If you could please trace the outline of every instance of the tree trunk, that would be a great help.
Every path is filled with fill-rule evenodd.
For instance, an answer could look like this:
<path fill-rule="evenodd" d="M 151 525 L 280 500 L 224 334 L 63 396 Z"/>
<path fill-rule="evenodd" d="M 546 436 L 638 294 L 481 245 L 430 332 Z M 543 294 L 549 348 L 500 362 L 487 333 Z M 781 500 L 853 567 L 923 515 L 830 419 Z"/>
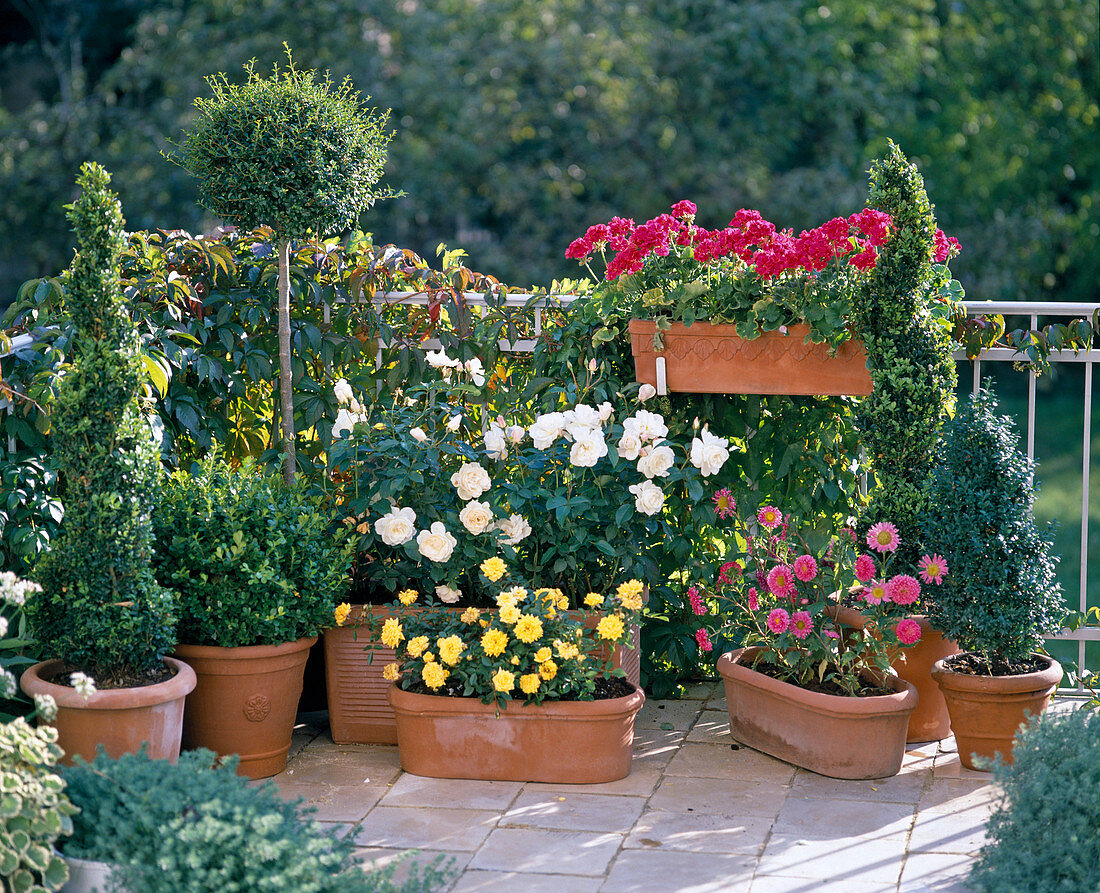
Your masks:
<path fill-rule="evenodd" d="M 280 372 L 279 383 L 284 452 L 284 479 L 288 485 L 294 485 L 296 476 L 295 439 L 292 383 L 290 316 L 289 311 L 290 285 L 289 263 L 290 245 L 289 240 L 283 240 L 279 245 L 278 300 L 277 312 L 278 316 Z"/>

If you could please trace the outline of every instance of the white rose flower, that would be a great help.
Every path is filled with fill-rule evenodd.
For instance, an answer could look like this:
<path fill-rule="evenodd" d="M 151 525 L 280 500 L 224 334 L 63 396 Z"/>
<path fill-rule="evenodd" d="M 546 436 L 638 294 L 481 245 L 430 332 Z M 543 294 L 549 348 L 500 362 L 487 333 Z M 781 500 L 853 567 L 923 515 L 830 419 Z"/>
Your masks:
<path fill-rule="evenodd" d="M 435 589 L 436 596 L 444 603 L 453 604 L 459 601 L 462 595 L 461 591 L 456 588 L 444 585 L 438 585 Z"/>
<path fill-rule="evenodd" d="M 608 449 L 601 431 L 594 431 L 588 430 L 576 438 L 570 452 L 570 463 L 575 467 L 594 467 L 599 459 L 608 454 Z"/>
<path fill-rule="evenodd" d="M 512 546 L 516 545 L 532 533 L 532 528 L 523 516 L 513 513 L 509 518 L 497 521 L 494 527 L 502 532 L 501 542 Z"/>
<path fill-rule="evenodd" d="M 642 441 L 656 441 L 667 437 L 668 429 L 661 415 L 643 410 L 639 410 L 633 418 L 633 423 L 631 427 L 635 430 Z M 624 430 L 628 424 L 624 423 Z M 631 418 L 626 421 L 631 423 Z"/>
<path fill-rule="evenodd" d="M 507 442 L 504 430 L 495 424 L 491 424 L 484 435 L 484 444 L 487 454 L 494 459 L 504 459 L 507 455 Z"/>
<path fill-rule="evenodd" d="M 485 381 L 484 367 L 480 359 L 475 357 L 463 364 L 463 368 L 470 376 L 475 386 L 480 387 L 484 385 Z"/>
<path fill-rule="evenodd" d="M 410 435 L 417 441 L 423 443 L 429 438 L 426 433 L 421 427 L 415 427 L 409 430 Z"/>
<path fill-rule="evenodd" d="M 647 480 L 629 487 L 629 491 L 636 496 L 636 509 L 640 512 L 652 516 L 657 514 L 662 510 L 665 499 L 665 493 L 651 481 Z"/>
<path fill-rule="evenodd" d="M 639 402 L 645 402 L 653 397 L 657 394 L 656 388 L 652 385 L 647 383 L 641 385 L 638 394 L 638 398 Z"/>
<path fill-rule="evenodd" d="M 442 348 L 437 352 L 426 352 L 426 361 L 434 368 L 439 368 L 443 369 L 450 368 L 454 368 L 460 366 L 460 362 L 456 359 L 450 359 Z"/>
<path fill-rule="evenodd" d="M 506 434 L 508 439 L 512 444 L 517 445 L 521 443 L 526 435 L 526 429 L 520 425 L 511 425 L 506 430 Z"/>
<path fill-rule="evenodd" d="M 600 427 L 601 419 L 598 411 L 592 407 L 585 405 L 579 405 L 564 413 L 566 430 L 574 440 L 583 435 Z"/>
<path fill-rule="evenodd" d="M 675 457 L 671 448 L 665 444 L 655 447 L 646 454 L 641 456 L 638 461 L 638 471 L 646 477 L 651 479 L 655 477 L 666 477 L 675 462 Z"/>
<path fill-rule="evenodd" d="M 464 463 L 460 469 L 451 476 L 451 484 L 456 488 L 459 498 L 465 501 L 477 498 L 490 489 L 492 482 L 486 470 L 478 463 Z"/>
<path fill-rule="evenodd" d="M 601 403 L 598 409 L 598 412 L 601 422 L 605 422 L 610 419 L 613 413 L 613 408 L 610 402 L 604 401 L 606 402 Z"/>
<path fill-rule="evenodd" d="M 396 507 L 376 521 L 374 525 L 375 531 L 382 539 L 384 543 L 390 546 L 400 546 L 412 539 L 416 534 L 416 515 L 412 508 L 407 508 Z"/>
<path fill-rule="evenodd" d="M 459 514 L 460 521 L 471 534 L 478 535 L 489 529 L 494 519 L 490 506 L 486 503 L 474 500 L 467 503 Z"/>
<path fill-rule="evenodd" d="M 341 408 L 338 413 L 332 428 L 332 436 L 334 439 L 342 437 L 351 431 L 352 427 L 356 420 L 346 408 Z"/>
<path fill-rule="evenodd" d="M 453 433 L 457 431 L 461 424 L 463 419 L 463 414 L 458 414 L 450 419 L 446 424 L 446 429 Z"/>
<path fill-rule="evenodd" d="M 642 445 L 639 437 L 634 433 L 625 430 L 617 445 L 617 452 L 620 457 L 629 461 L 634 461 L 639 457 Z"/>
<path fill-rule="evenodd" d="M 724 438 L 718 438 L 704 428 L 701 433 L 701 438 L 693 438 L 690 457 L 693 465 L 699 469 L 704 477 L 710 476 L 718 473 L 729 456 L 728 441 Z"/>
<path fill-rule="evenodd" d="M 565 425 L 565 416 L 559 412 L 551 412 L 538 417 L 532 426 L 528 429 L 535 447 L 540 450 L 544 450 L 551 446 L 562 433 Z"/>
<path fill-rule="evenodd" d="M 439 563 L 443 563 L 449 560 L 457 543 L 456 538 L 448 532 L 443 522 L 436 522 L 431 525 L 430 530 L 424 530 L 417 534 L 416 540 L 420 554 L 432 561 Z"/>
<path fill-rule="evenodd" d="M 340 404 L 349 403 L 353 398 L 353 393 L 350 385 L 345 379 L 341 378 L 334 384 L 334 393 L 336 398 Z"/>

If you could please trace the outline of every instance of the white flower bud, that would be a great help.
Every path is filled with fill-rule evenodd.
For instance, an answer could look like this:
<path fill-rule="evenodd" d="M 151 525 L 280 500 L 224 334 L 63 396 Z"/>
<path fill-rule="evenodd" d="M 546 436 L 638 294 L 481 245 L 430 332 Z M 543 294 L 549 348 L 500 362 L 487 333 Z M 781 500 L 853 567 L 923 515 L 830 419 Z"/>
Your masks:
<path fill-rule="evenodd" d="M 639 402 L 645 402 L 653 397 L 657 394 L 656 388 L 650 384 L 645 383 L 641 385 L 638 394 L 638 398 Z"/>

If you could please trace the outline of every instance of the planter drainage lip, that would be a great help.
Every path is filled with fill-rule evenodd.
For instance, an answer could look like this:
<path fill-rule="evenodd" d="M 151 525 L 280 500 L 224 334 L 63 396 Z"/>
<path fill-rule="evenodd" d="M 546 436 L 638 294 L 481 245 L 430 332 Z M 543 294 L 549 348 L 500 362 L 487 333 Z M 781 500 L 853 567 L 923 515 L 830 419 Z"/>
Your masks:
<path fill-rule="evenodd" d="M 48 682 L 44 678 L 64 669 L 67 665 L 61 660 L 48 660 L 30 667 L 21 675 L 21 685 L 27 694 L 51 694 L 59 707 L 82 709 L 100 709 L 111 710 L 147 707 L 184 697 L 195 689 L 197 678 L 194 670 L 184 662 L 172 657 L 164 656 L 163 662 L 177 670 L 175 676 L 160 683 L 130 688 L 98 690 L 87 699 L 71 687 Z"/>
<path fill-rule="evenodd" d="M 497 713 L 495 703 L 485 704 L 479 698 L 453 697 L 442 695 L 429 695 L 401 690 L 395 683 L 388 689 L 388 698 L 395 711 L 412 716 L 443 718 L 468 714 L 473 709 L 494 719 L 542 719 L 553 717 L 554 722 L 586 722 L 591 720 L 624 717 L 637 713 L 646 699 L 643 691 L 638 687 L 630 694 L 619 698 L 584 701 L 545 700 L 541 705 L 527 705 L 513 701 Z M 569 704 L 570 715 L 562 715 L 558 706 L 564 704 Z"/>
<path fill-rule="evenodd" d="M 1005 676 L 994 676 L 974 675 L 955 672 L 946 665 L 946 659 L 941 659 L 934 664 L 931 673 L 933 677 L 941 686 L 956 691 L 982 693 L 994 691 L 1000 694 L 1030 692 L 1057 685 L 1062 679 L 1063 669 L 1059 662 L 1047 655 L 1033 653 L 1032 656 L 1042 658 L 1049 664 L 1045 669 L 1024 674 Z"/>

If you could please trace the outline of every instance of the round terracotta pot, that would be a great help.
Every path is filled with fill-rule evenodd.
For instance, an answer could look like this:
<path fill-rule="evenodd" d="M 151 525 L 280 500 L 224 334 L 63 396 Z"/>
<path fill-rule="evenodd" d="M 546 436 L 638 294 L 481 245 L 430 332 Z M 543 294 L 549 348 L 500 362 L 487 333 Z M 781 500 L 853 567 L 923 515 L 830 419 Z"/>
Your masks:
<path fill-rule="evenodd" d="M 724 683 L 733 739 L 782 760 L 828 777 L 851 779 L 885 778 L 898 773 L 904 754 L 909 717 L 918 700 L 915 686 L 892 675 L 885 680 L 893 694 L 867 697 L 848 697 L 812 692 L 755 671 L 749 666 L 760 648 L 748 648 L 726 653 L 716 663 Z"/>
<path fill-rule="evenodd" d="M 176 762 L 180 752 L 185 697 L 196 687 L 196 675 L 188 665 L 167 656 L 164 662 L 177 670 L 171 679 L 156 684 L 132 688 L 96 691 L 86 699 L 74 689 L 46 681 L 66 666 L 62 661 L 54 660 L 37 663 L 22 673 L 21 686 L 27 695 L 46 694 L 53 696 L 59 710 L 54 724 L 58 731 L 58 742 L 65 752 L 62 763 L 69 765 L 77 754 L 90 762 L 96 756 L 97 746 L 102 745 L 110 757 L 117 758 L 123 754 L 138 751 L 144 742 L 149 757 Z"/>
<path fill-rule="evenodd" d="M 194 692 L 188 700 L 183 725 L 183 748 L 207 748 L 221 755 L 236 754 L 240 756 L 238 774 L 254 778 L 265 778 L 282 772 L 285 767 L 302 687 L 304 667 L 310 648 L 316 640 L 315 635 L 279 645 L 231 647 L 178 645 L 175 654 L 193 667 L 198 679 Z"/>
<path fill-rule="evenodd" d="M 631 767 L 634 721 L 646 698 L 640 689 L 623 698 L 589 701 L 546 701 L 537 706 L 511 702 L 505 711 L 477 699 L 427 695 L 404 691 L 394 683 L 387 694 L 396 716 L 401 768 L 412 774 L 432 777 L 581 784 L 610 782 L 628 776 Z"/>
<path fill-rule="evenodd" d="M 1011 764 L 1015 734 L 1027 721 L 1027 715 L 1038 715 L 1045 710 L 1063 675 L 1063 669 L 1058 662 L 1048 656 L 1034 654 L 1049 664 L 1045 669 L 1032 673 L 1010 676 L 978 676 L 953 672 L 942 658 L 934 664 L 931 673 L 945 697 L 960 760 L 966 768 L 987 771 L 985 767 L 975 764 L 974 757 L 991 758 L 998 752 Z"/>

